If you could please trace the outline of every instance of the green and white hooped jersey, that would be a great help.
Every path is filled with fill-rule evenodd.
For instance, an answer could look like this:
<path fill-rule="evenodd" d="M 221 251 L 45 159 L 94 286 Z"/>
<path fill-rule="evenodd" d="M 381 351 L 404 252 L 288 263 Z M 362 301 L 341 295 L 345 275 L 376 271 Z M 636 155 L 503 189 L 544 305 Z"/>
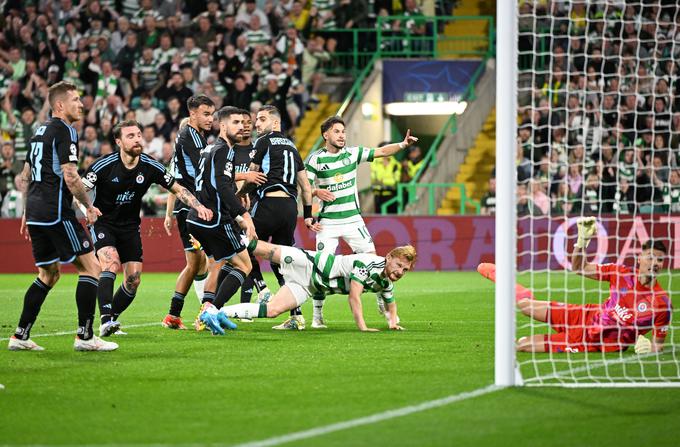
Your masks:
<path fill-rule="evenodd" d="M 394 284 L 387 278 L 382 276 L 385 266 L 385 258 L 371 254 L 335 255 L 321 251 L 317 252 L 302 250 L 313 264 L 312 285 L 317 291 L 321 291 L 327 294 L 349 294 L 351 280 L 362 283 L 365 292 L 371 291 L 377 293 L 387 303 L 394 302 Z"/>
<path fill-rule="evenodd" d="M 357 168 L 360 163 L 374 161 L 374 149 L 360 147 L 346 147 L 333 154 L 322 148 L 310 155 L 306 163 L 306 167 L 310 183 L 320 189 L 325 189 L 333 193 L 336 197 L 333 202 L 322 202 L 319 217 L 323 224 L 347 224 L 362 222 L 357 186 Z"/>

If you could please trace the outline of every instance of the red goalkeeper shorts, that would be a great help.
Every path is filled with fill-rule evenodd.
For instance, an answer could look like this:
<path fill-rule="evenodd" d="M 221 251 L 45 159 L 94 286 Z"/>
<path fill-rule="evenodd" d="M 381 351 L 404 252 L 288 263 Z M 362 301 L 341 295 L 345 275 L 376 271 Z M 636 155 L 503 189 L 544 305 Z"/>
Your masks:
<path fill-rule="evenodd" d="M 553 330 L 558 333 L 552 334 L 547 334 L 544 336 L 545 352 L 597 352 L 601 351 L 601 347 L 596 344 L 586 344 L 587 329 L 591 324 L 593 318 L 600 310 L 600 306 L 596 304 L 577 305 L 551 301 L 548 316 L 548 322 Z"/>

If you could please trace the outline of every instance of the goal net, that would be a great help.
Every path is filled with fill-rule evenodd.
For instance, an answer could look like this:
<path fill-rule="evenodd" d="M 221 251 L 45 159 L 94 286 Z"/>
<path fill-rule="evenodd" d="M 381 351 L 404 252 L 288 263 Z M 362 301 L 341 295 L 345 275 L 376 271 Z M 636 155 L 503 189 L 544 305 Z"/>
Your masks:
<path fill-rule="evenodd" d="M 680 243 L 680 96 L 676 96 L 680 55 L 680 8 L 676 3 L 660 0 L 628 1 L 618 0 L 518 1 L 517 102 L 518 106 L 517 169 L 517 282 L 531 290 L 535 299 L 529 311 L 516 307 L 516 334 L 549 352 L 517 352 L 516 361 L 524 385 L 559 386 L 680 386 L 679 314 L 667 308 L 665 298 L 680 300 L 674 292 L 680 283 Z M 587 247 L 587 263 L 597 264 L 601 282 L 572 272 L 571 257 L 577 237 L 577 218 L 595 216 L 597 232 Z M 637 270 L 643 244 L 649 240 L 664 242 L 667 252 L 656 278 L 662 289 L 653 293 L 636 283 L 642 273 Z M 634 347 L 639 334 L 651 341 L 654 348 L 665 335 L 662 352 L 636 353 Z"/>

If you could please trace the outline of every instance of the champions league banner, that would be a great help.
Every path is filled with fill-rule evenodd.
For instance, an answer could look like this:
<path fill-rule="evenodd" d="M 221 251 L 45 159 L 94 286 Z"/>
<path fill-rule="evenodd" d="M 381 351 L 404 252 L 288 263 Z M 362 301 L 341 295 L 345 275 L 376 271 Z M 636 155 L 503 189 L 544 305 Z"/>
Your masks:
<path fill-rule="evenodd" d="M 493 216 L 448 216 L 392 217 L 365 217 L 366 226 L 374 240 L 378 255 L 384 255 L 395 246 L 409 244 L 414 245 L 418 253 L 417 271 L 474 271 L 480 262 L 494 262 L 495 221 Z M 598 220 L 598 234 L 588 246 L 589 261 L 633 264 L 642 244 L 651 237 L 665 242 L 669 254 L 665 267 L 680 268 L 680 216 L 663 214 L 624 217 L 606 216 Z M 569 258 L 576 240 L 576 217 L 565 219 L 521 218 L 517 225 L 517 265 L 519 270 L 562 270 L 570 267 Z M 142 237 L 144 248 L 144 272 L 179 272 L 184 266 L 184 254 L 175 225 L 172 236 L 167 236 L 163 228 L 163 218 L 145 218 L 142 222 Z M 0 219 L 0 273 L 24 273 L 35 272 L 30 243 L 19 236 L 20 219 Z M 296 247 L 315 250 L 315 234 L 308 231 L 300 218 L 295 235 Z M 349 248 L 342 242 L 339 249 L 342 254 L 350 254 Z M 263 270 L 270 270 L 269 262 L 261 262 Z M 64 266 L 64 271 L 75 271 L 71 265 Z"/>
<path fill-rule="evenodd" d="M 478 60 L 383 60 L 383 103 L 402 102 L 433 102 L 456 101 L 461 97 L 467 88 L 474 73 L 482 62 Z"/>

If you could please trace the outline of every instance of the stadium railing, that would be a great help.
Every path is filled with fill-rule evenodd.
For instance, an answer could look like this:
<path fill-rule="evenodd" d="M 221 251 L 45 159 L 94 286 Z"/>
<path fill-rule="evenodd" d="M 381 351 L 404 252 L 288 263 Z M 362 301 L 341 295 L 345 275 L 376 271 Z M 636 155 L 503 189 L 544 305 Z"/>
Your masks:
<path fill-rule="evenodd" d="M 417 197 L 416 191 L 425 187 L 428 191 L 428 215 L 435 215 L 438 207 L 436 199 L 436 194 L 437 190 L 442 188 L 446 190 L 455 187 L 459 189 L 461 198 L 460 207 L 460 214 L 465 215 L 468 204 L 475 208 L 475 214 L 480 214 L 481 210 L 481 204 L 477 201 L 469 197 L 466 192 L 466 187 L 464 183 L 401 183 L 397 185 L 397 192 L 396 197 L 384 203 L 381 207 L 381 214 L 386 215 L 390 206 L 396 203 L 399 211 L 403 210 L 405 201 L 404 197 L 413 198 Z"/>
<path fill-rule="evenodd" d="M 375 28 L 337 29 L 313 29 L 312 33 L 337 39 L 339 49 L 331 54 L 331 60 L 321 65 L 321 70 L 327 74 L 349 74 L 356 77 L 376 53 L 383 58 L 391 57 L 398 58 L 448 58 L 453 57 L 486 58 L 491 57 L 495 52 L 495 29 L 493 16 L 412 16 L 396 15 L 394 16 L 378 16 Z M 485 37 L 479 34 L 457 35 L 448 35 L 442 31 L 449 25 L 454 25 L 459 22 L 480 22 L 487 29 Z M 392 25 L 397 21 L 401 24 L 413 21 L 416 26 L 425 25 L 425 34 L 419 34 L 413 31 L 411 27 L 401 27 L 397 30 L 392 30 Z"/>

